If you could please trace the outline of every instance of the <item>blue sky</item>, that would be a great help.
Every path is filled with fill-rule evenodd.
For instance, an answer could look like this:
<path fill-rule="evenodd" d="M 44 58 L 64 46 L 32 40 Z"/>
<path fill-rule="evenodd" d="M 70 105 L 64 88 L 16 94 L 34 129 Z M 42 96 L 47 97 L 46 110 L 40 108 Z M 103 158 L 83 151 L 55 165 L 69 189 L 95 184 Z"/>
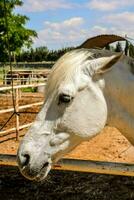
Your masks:
<path fill-rule="evenodd" d="M 23 0 L 24 4 L 22 7 L 17 9 L 16 11 L 29 17 L 30 21 L 27 23 L 27 27 L 36 30 L 38 34 L 38 38 L 34 40 L 34 47 L 41 46 L 46 46 L 50 49 L 56 49 L 68 46 L 75 46 L 79 45 L 87 39 L 87 38 L 101 34 L 105 34 L 109 33 L 112 34 L 116 34 L 124 36 L 126 34 L 130 37 L 134 38 L 134 0 L 98 0 Z"/>

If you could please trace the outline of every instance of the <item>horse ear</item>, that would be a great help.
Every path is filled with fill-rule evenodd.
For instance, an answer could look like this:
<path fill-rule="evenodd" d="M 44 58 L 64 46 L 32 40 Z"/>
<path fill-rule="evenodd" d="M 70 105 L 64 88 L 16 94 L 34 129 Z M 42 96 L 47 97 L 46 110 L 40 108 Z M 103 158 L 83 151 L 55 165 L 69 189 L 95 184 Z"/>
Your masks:
<path fill-rule="evenodd" d="M 95 62 L 95 67 L 93 71 L 94 71 L 94 74 L 99 74 L 104 73 L 112 68 L 113 65 L 117 62 L 118 62 L 118 60 L 122 57 L 123 53 L 117 53 L 119 54 L 115 54 L 111 56 L 107 57 L 102 57 L 94 60 Z"/>

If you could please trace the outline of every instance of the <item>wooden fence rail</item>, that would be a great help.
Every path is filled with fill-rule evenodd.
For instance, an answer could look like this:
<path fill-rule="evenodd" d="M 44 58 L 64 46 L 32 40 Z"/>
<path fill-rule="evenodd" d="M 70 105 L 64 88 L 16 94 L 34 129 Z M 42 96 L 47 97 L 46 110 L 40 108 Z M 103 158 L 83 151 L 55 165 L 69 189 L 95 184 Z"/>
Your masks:
<path fill-rule="evenodd" d="M 14 89 L 18 89 L 16 88 L 20 89 L 29 87 L 33 87 L 44 86 L 47 84 L 45 83 L 33 83 L 35 84 L 21 85 L 15 85 L 13 88 Z M 0 87 L 0 91 L 11 90 L 12 89 L 12 86 L 3 86 L 5 87 Z M 47 79 L 46 78 L 46 80 L 47 80 Z"/>
<path fill-rule="evenodd" d="M 58 162 L 58 163 L 54 165 L 52 169 L 59 170 L 72 171 L 85 172 L 92 173 L 109 174 L 116 175 L 129 176 L 133 176 L 134 178 L 134 164 L 132 163 L 128 163 L 110 162 L 101 161 L 87 160 L 83 160 L 75 159 L 63 158 L 63 159 Z M 6 165 L 13 166 L 17 166 L 16 157 L 16 155 L 12 155 L 0 154 L 0 165 Z"/>
<path fill-rule="evenodd" d="M 3 81 L 3 85 L 10 84 L 13 78 L 14 81 L 19 83 L 20 84 L 24 84 L 28 83 L 30 84 L 36 82 L 41 82 L 45 80 L 49 73 L 50 73 L 51 69 L 44 68 L 46 69 L 39 69 L 41 70 L 37 69 L 39 70 L 31 69 L 30 70 L 22 69 L 19 70 L 15 69 L 13 70 L 12 73 L 8 70 L 4 70 L 2 74 L 1 74 Z"/>
<path fill-rule="evenodd" d="M 15 104 L 16 112 L 18 112 L 23 109 L 30 108 L 34 106 L 39 106 L 43 104 L 43 101 L 29 104 L 25 105 L 23 105 L 19 106 L 20 90 L 20 89 L 30 87 L 34 88 L 32 87 L 36 87 L 43 86 L 45 87 L 46 83 L 34 83 L 36 84 L 22 85 L 18 85 L 14 86 L 13 89 L 15 92 Z M 24 129 L 22 128 L 26 128 L 30 126 L 31 126 L 32 123 L 30 123 L 20 126 L 19 123 L 19 115 L 15 115 L 16 119 L 16 126 L 12 128 L 5 130 L 1 130 L 0 132 L 0 136 L 16 131 L 16 139 L 19 140 L 19 130 Z M 4 114 L 6 113 L 13 112 L 14 110 L 13 106 L 12 108 L 8 108 L 6 109 L 0 110 L 0 114 Z M 2 91 L 11 90 L 12 88 L 11 86 L 6 87 L 6 86 L 4 87 L 0 87 L 0 92 Z"/>

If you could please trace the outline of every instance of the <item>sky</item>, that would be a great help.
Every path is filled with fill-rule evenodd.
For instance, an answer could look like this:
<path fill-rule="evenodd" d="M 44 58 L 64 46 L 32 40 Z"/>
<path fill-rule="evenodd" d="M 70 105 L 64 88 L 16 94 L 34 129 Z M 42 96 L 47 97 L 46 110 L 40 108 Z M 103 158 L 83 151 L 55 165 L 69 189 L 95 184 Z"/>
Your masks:
<path fill-rule="evenodd" d="M 16 12 L 26 15 L 30 18 L 29 22 L 27 23 L 27 27 L 35 30 L 38 34 L 38 38 L 34 39 L 33 47 L 46 46 L 50 49 L 58 49 L 66 47 L 77 46 L 83 43 L 87 39 L 94 36 L 102 34 L 115 34 L 123 36 L 127 35 L 127 36 L 134 39 L 134 0 L 23 0 L 24 3 L 22 7 L 16 9 Z"/>

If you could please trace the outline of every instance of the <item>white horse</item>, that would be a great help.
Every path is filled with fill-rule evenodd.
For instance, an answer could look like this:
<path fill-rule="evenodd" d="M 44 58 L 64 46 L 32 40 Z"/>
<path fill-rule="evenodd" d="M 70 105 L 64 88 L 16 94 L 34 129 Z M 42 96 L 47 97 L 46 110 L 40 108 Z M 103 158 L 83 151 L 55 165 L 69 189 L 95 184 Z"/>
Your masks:
<path fill-rule="evenodd" d="M 121 54 L 116 54 L 110 51 L 95 49 L 82 49 L 73 50 L 61 57 L 56 63 L 49 77 L 46 89 L 45 98 L 45 102 L 35 121 L 21 142 L 18 152 L 18 161 L 19 167 L 23 175 L 29 179 L 39 181 L 45 178 L 50 170 L 53 164 L 62 157 L 83 141 L 92 138 L 98 134 L 104 127 L 107 124 L 118 128 L 131 143 L 134 144 L 134 77 L 132 71 L 132 67 L 134 67 L 134 60 Z"/>

